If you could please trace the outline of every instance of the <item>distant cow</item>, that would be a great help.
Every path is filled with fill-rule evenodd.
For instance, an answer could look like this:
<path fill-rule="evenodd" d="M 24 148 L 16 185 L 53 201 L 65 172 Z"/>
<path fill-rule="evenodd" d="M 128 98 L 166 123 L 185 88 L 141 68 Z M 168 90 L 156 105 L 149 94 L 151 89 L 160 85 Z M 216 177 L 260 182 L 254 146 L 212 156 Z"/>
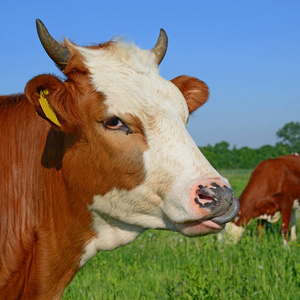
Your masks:
<path fill-rule="evenodd" d="M 237 216 L 237 220 L 233 223 L 227 224 L 225 232 L 230 233 L 235 242 L 239 240 L 244 232 L 244 228 L 252 219 L 257 218 L 262 220 L 262 227 L 266 220 L 272 223 L 278 221 L 282 214 L 281 233 L 286 244 L 288 237 L 290 224 L 291 222 L 291 240 L 296 240 L 296 211 L 300 206 L 300 156 L 294 154 L 279 157 L 275 159 L 269 159 L 262 162 L 256 167 L 252 173 L 248 184 L 239 198 L 240 206 L 240 210 Z"/>
<path fill-rule="evenodd" d="M 208 99 L 208 88 L 204 82 L 188 76 L 179 76 L 170 82 L 160 77 L 158 66 L 165 54 L 167 46 L 167 36 L 162 29 L 157 43 L 151 51 L 139 49 L 135 46 L 116 41 L 89 47 L 80 47 L 66 40 L 62 45 L 53 39 L 41 21 L 37 20 L 38 33 L 42 44 L 49 55 L 66 77 L 65 82 L 51 75 L 40 75 L 27 82 L 24 94 L 0 97 L 0 196 L 0 299 L 53 299 L 60 298 L 66 286 L 80 268 L 100 250 L 110 250 L 128 244 L 148 228 L 153 228 L 177 231 L 187 236 L 198 236 L 218 232 L 236 215 L 239 205 L 228 182 L 209 164 L 187 132 L 186 125 L 190 114 Z"/>

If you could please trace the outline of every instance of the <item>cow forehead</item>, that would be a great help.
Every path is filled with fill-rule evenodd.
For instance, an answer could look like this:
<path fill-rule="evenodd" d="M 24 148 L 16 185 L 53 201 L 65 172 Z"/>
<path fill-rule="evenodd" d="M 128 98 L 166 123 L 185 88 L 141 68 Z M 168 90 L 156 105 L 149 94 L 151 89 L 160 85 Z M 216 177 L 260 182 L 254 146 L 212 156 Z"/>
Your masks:
<path fill-rule="evenodd" d="M 157 111 L 166 111 L 176 113 L 185 123 L 188 118 L 188 110 L 186 102 L 183 96 L 177 87 L 169 81 L 162 78 L 159 74 L 159 70 L 152 52 L 147 50 L 142 50 L 132 44 L 127 44 L 118 42 L 102 48 L 95 49 L 76 47 L 84 58 L 84 62 L 89 71 L 91 80 L 96 91 L 104 94 L 109 110 L 108 112 L 117 115 L 121 115 L 125 113 L 129 113 L 140 117 L 145 115 L 145 109 L 148 115 L 153 114 L 157 115 Z"/>

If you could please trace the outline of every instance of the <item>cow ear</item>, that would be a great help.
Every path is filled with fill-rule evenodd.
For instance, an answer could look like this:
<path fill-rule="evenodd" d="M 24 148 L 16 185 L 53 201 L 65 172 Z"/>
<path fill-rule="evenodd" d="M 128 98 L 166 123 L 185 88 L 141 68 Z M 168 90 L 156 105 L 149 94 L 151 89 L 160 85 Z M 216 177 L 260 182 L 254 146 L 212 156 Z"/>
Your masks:
<path fill-rule="evenodd" d="M 39 75 L 28 82 L 25 88 L 25 93 L 28 100 L 34 107 L 39 116 L 40 116 L 49 122 L 55 129 L 69 133 L 74 134 L 79 131 L 80 125 L 79 127 L 80 119 L 76 103 L 70 93 L 65 83 L 60 80 L 56 77 L 51 75 Z"/>
<path fill-rule="evenodd" d="M 187 76 L 183 75 L 181 75 L 171 80 L 172 83 L 176 85 L 183 95 L 186 100 L 188 108 L 190 114 L 207 101 L 209 96 L 209 89 L 207 85 L 202 81 L 194 77 Z"/>

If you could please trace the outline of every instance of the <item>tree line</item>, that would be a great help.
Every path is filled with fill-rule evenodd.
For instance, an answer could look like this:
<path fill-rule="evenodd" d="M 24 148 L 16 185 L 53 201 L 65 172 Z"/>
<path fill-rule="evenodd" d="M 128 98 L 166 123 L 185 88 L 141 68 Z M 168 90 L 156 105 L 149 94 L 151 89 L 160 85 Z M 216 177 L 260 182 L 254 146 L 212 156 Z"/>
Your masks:
<path fill-rule="evenodd" d="M 238 149 L 235 145 L 231 150 L 228 142 L 224 141 L 217 143 L 213 146 L 209 145 L 199 148 L 204 155 L 213 166 L 217 169 L 253 169 L 259 163 L 264 160 L 271 158 L 276 158 L 276 157 L 293 153 L 300 153 L 300 122 L 292 122 L 285 124 L 282 128 L 277 131 L 276 135 L 279 140 L 274 146 L 268 145 L 264 145 L 257 149 L 253 149 L 248 147 L 243 147 Z"/>

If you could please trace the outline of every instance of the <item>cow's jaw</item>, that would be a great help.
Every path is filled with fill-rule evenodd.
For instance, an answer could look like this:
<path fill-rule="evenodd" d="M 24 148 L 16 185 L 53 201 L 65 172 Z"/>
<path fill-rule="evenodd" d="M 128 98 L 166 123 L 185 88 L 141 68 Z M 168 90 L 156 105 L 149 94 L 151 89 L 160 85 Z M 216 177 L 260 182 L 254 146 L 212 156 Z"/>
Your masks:
<path fill-rule="evenodd" d="M 92 239 L 85 245 L 84 250 L 79 263 L 80 268 L 89 260 L 96 255 L 99 251 L 103 251 L 112 250 L 125 245 L 135 240 L 137 236 L 141 234 L 145 229 L 140 227 L 131 225 L 114 219 L 108 218 L 97 212 L 92 209 L 93 217 L 93 227 L 96 232 L 96 236 Z"/>

